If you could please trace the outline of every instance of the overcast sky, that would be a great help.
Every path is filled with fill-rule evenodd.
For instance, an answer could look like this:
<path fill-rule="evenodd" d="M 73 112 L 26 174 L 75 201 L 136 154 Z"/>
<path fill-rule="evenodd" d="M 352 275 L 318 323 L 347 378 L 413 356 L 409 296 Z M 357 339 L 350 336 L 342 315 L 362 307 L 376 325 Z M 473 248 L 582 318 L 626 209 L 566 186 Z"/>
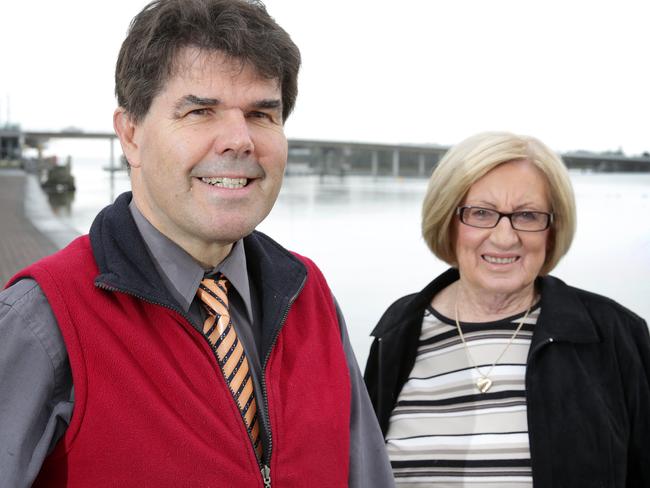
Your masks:
<path fill-rule="evenodd" d="M 290 34 L 301 49 L 303 60 L 297 108 L 285 127 L 288 137 L 355 141 L 452 144 L 469 135 L 482 130 L 501 129 L 535 135 L 559 151 L 585 149 L 597 151 L 623 149 L 628 155 L 650 150 L 650 3 L 645 1 L 405 0 L 394 1 L 368 0 L 266 0 L 267 9 Z M 112 131 L 113 73 L 117 53 L 131 18 L 148 2 L 137 0 L 62 0 L 58 2 L 29 0 L 0 0 L 0 124 L 6 122 L 9 108 L 11 121 L 21 123 L 25 129 L 61 129 L 71 125 L 88 130 Z"/>

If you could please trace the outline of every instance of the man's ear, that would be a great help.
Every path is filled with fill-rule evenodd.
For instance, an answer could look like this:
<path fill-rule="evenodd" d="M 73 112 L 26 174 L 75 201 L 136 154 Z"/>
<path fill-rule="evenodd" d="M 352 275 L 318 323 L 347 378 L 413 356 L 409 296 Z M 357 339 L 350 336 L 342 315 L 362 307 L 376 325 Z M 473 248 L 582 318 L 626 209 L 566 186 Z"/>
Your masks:
<path fill-rule="evenodd" d="M 119 107 L 114 111 L 113 122 L 114 129 L 120 141 L 123 152 L 128 162 L 131 167 L 139 167 L 141 163 L 140 160 L 140 151 L 139 146 L 135 138 L 136 126 L 128 112 L 122 107 Z"/>

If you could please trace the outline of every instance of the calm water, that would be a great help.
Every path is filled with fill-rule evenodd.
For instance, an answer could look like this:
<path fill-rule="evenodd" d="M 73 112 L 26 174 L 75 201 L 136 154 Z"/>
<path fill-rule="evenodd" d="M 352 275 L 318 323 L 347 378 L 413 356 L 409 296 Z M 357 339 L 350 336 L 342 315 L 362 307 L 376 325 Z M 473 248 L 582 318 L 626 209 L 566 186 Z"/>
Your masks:
<path fill-rule="evenodd" d="M 387 306 L 402 295 L 419 290 L 447 266 L 431 255 L 420 236 L 420 207 L 426 186 L 425 180 L 359 177 L 329 177 L 322 181 L 315 177 L 287 177 L 275 209 L 259 228 L 286 246 L 310 257 L 321 267 L 346 316 L 353 345 L 360 363 L 364 365 L 370 341 L 368 335 Z M 572 177 L 578 203 L 578 232 L 571 250 L 553 273 L 569 283 L 613 298 L 648 320 L 650 313 L 650 174 L 607 174 L 573 173 Z M 96 213 L 116 195 L 131 188 L 126 173 L 116 173 L 112 189 L 109 172 L 100 170 L 105 162 L 77 161 L 73 166 L 78 189 L 72 201 L 59 202 L 58 214 L 81 232 L 87 232 Z"/>

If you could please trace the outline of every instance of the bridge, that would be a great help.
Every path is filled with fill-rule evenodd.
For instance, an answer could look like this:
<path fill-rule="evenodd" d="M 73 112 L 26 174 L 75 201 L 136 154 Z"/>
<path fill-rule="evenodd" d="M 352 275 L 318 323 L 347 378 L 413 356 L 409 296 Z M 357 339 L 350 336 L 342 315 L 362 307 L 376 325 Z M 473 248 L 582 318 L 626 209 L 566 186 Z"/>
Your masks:
<path fill-rule="evenodd" d="M 411 177 L 429 177 L 436 164 L 449 148 L 449 146 L 404 144 L 380 144 L 353 142 L 308 140 L 291 139 L 289 143 L 289 162 L 288 171 L 299 169 L 306 172 L 322 174 L 354 174 L 378 176 Z M 650 154 L 632 157 L 617 153 L 594 153 L 581 151 L 561 154 L 567 168 L 600 172 L 650 172 Z"/>
<path fill-rule="evenodd" d="M 289 139 L 288 174 L 348 175 L 346 174 L 403 177 L 428 177 L 437 163 L 450 147 L 433 144 L 384 144 L 355 142 L 297 139 Z M 109 143 L 109 157 L 110 167 L 115 168 L 115 142 L 117 138 L 113 132 L 86 132 L 73 128 L 61 131 L 36 131 L 22 130 L 17 126 L 0 128 L 0 160 L 21 160 L 23 147 L 37 148 L 40 159 L 46 142 L 52 139 L 87 139 L 104 140 Z M 642 156 L 629 157 L 622 154 L 574 152 L 561 155 L 569 168 L 602 172 L 650 172 L 650 156 L 647 152 Z"/>
<path fill-rule="evenodd" d="M 295 172 L 301 169 L 308 172 L 320 174 L 353 174 L 379 176 L 389 176 L 428 177 L 439 160 L 450 147 L 437 145 L 381 144 L 354 142 L 290 139 L 289 146 L 288 172 Z"/>
<path fill-rule="evenodd" d="M 115 159 L 115 149 L 114 145 L 117 138 L 115 132 L 85 132 L 79 129 L 70 129 L 59 131 L 37 131 L 21 130 L 19 126 L 8 126 L 10 127 L 0 128 L 0 161 L 5 160 L 20 160 L 22 157 L 22 151 L 24 147 L 35 148 L 38 152 L 38 159 L 43 159 L 43 150 L 46 142 L 52 139 L 83 139 L 106 140 L 109 142 L 109 159 L 111 167 L 114 167 Z"/>

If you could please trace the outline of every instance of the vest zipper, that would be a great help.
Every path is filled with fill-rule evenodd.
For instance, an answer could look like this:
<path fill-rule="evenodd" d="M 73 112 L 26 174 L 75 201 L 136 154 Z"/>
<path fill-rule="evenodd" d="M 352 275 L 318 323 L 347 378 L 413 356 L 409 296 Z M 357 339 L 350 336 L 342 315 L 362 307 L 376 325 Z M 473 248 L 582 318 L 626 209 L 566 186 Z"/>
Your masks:
<path fill-rule="evenodd" d="M 261 385 L 265 408 L 263 414 L 265 418 L 267 427 L 266 432 L 266 441 L 264 452 L 264 456 L 265 464 L 260 463 L 263 483 L 265 488 L 271 488 L 271 479 L 269 466 L 271 457 L 273 444 L 270 419 L 268 415 L 269 406 L 268 397 L 268 393 L 266 385 L 266 368 L 267 364 L 280 332 L 288 316 L 291 306 L 303 289 L 307 281 L 307 277 L 305 277 L 296 293 L 291 298 L 288 303 L 278 327 L 275 331 L 269 348 L 262 365 L 262 378 Z"/>
<path fill-rule="evenodd" d="M 128 290 L 122 289 L 112 286 L 106 284 L 102 282 L 95 282 L 96 287 L 107 291 L 123 293 L 134 297 L 151 304 L 160 306 L 168 309 L 177 313 L 187 320 L 192 325 L 192 319 L 181 310 L 177 308 L 167 304 L 160 302 L 155 301 Z"/>
<path fill-rule="evenodd" d="M 102 282 L 95 282 L 95 286 L 106 291 L 117 292 L 132 296 L 148 303 L 166 308 L 177 313 L 187 320 L 190 325 L 193 323 L 190 317 L 181 310 L 173 306 L 149 299 L 140 295 L 127 290 L 108 285 Z M 270 468 L 265 464 L 258 460 L 258 464 L 260 467 L 264 488 L 271 488 Z M 290 301 L 281 324 L 282 325 L 288 314 L 288 309 L 300 292 L 304 286 L 306 279 L 305 279 L 297 293 Z M 201 334 L 203 338 L 208 344 L 218 365 L 219 360 L 214 349 L 205 335 Z M 257 458 L 252 439 L 249 434 L 249 442 L 256 458 Z M 245 426 L 244 417 L 240 409 L 240 415 Z M 270 454 L 267 458 L 266 451 L 264 454 L 266 459 L 270 459 Z M 262 382 L 263 390 L 265 390 L 264 382 Z M 273 345 L 275 342 L 275 338 L 278 334 L 274 338 Z M 269 441 L 271 436 L 268 434 Z M 263 397 L 266 399 L 266 395 Z"/>
<path fill-rule="evenodd" d="M 262 477 L 264 486 L 264 488 L 271 488 L 270 468 L 266 465 L 264 465 L 261 470 Z"/>

